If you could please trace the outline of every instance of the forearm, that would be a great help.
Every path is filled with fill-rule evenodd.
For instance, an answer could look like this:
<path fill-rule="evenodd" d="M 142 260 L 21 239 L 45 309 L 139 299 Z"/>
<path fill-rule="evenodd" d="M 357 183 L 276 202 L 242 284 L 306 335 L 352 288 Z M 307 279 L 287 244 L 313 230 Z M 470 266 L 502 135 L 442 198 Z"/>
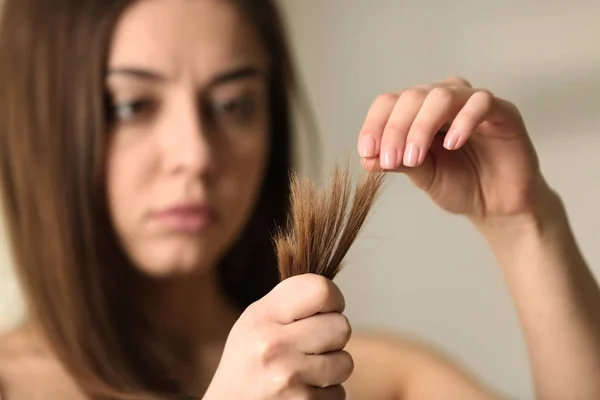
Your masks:
<path fill-rule="evenodd" d="M 568 221 L 566 212 L 558 196 L 551 195 L 540 213 L 534 218 L 507 223 L 488 224 L 481 228 L 504 272 L 523 327 L 529 352 L 537 400 L 562 400 L 566 399 L 589 400 L 600 400 L 600 290 L 580 252 Z"/>

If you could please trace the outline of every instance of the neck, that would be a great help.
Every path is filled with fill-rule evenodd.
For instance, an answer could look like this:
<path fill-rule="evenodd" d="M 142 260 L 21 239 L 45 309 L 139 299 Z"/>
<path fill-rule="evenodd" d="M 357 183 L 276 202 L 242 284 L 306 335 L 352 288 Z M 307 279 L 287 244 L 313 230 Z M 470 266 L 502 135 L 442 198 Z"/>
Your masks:
<path fill-rule="evenodd" d="M 213 343 L 219 343 L 225 340 L 231 328 L 239 316 L 239 311 L 233 307 L 223 293 L 219 285 L 216 268 L 211 268 L 210 272 L 202 271 L 195 274 L 161 280 L 146 280 L 142 285 L 142 292 L 144 307 L 152 322 L 158 330 L 177 343 L 187 347 L 195 348 Z"/>
<path fill-rule="evenodd" d="M 184 358 L 175 373 L 179 375 L 189 390 L 202 392 L 207 388 L 218 365 L 229 333 L 240 313 L 226 298 L 219 285 L 216 268 L 211 268 L 209 273 L 203 271 L 193 275 L 160 280 L 143 280 L 142 285 L 142 300 L 143 306 L 150 318 L 151 322 L 160 334 L 164 336 Z"/>

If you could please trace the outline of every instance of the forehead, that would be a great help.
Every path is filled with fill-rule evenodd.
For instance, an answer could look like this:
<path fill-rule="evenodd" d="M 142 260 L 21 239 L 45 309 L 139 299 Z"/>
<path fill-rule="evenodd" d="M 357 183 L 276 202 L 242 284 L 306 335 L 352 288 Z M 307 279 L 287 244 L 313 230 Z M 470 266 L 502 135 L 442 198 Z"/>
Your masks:
<path fill-rule="evenodd" d="M 173 76 L 190 75 L 197 77 L 209 76 L 216 71 L 237 66 L 250 64 L 266 68 L 267 61 L 266 53 L 256 31 L 239 9 L 228 0 L 137 0 L 125 11 L 117 23 L 113 36 L 109 58 L 109 67 L 126 66 L 138 66 L 152 68 Z"/>

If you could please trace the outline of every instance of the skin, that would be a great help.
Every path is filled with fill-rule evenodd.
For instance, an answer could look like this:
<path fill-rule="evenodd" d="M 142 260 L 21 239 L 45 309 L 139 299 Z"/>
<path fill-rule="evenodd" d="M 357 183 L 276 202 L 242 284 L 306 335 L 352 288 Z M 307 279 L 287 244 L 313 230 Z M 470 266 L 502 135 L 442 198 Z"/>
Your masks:
<path fill-rule="evenodd" d="M 223 0 L 149 0 L 132 5 L 117 26 L 110 55 L 107 88 L 112 95 L 119 122 L 112 133 L 107 168 L 113 222 L 128 253 L 149 279 L 140 283 L 140 293 L 157 326 L 191 352 L 194 364 L 180 373 L 192 391 L 205 392 L 205 399 L 343 399 L 346 391 L 350 399 L 499 399 L 458 366 L 428 347 L 397 336 L 352 333 L 344 312 L 344 297 L 335 284 L 317 276 L 306 275 L 286 280 L 239 316 L 215 286 L 214 265 L 231 244 L 252 210 L 265 168 L 268 132 L 265 98 L 266 53 L 251 27 L 247 25 L 236 9 Z M 484 235 L 504 272 L 526 334 L 538 399 L 600 399 L 600 348 L 598 315 L 599 291 L 576 247 L 562 204 L 541 175 L 534 150 L 517 109 L 512 104 L 455 77 L 439 83 L 423 85 L 377 97 L 368 113 L 358 139 L 358 150 L 366 170 L 386 170 L 405 173 L 443 209 L 466 216 Z M 0 386 L 7 399 L 84 398 L 31 325 L 27 324 L 0 338 Z M 155 216 L 157 212 L 182 202 L 203 202 L 212 207 L 215 217 L 202 230 L 182 232 Z M 233 79 L 216 79 L 241 68 L 246 72 Z M 445 148 L 436 131 L 449 126 Z M 253 105 L 250 118 L 245 111 L 248 97 Z M 196 110 L 213 109 L 209 116 Z"/>

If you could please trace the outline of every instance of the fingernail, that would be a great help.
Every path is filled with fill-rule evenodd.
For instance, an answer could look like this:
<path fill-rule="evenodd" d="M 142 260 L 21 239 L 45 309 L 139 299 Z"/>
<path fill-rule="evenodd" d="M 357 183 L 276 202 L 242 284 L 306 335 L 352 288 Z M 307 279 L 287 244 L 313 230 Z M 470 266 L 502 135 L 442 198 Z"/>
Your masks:
<path fill-rule="evenodd" d="M 419 147 L 415 144 L 409 144 L 406 149 L 405 152 L 403 161 L 404 165 L 408 166 L 409 167 L 415 167 L 418 163 L 420 155 L 420 151 Z"/>
<path fill-rule="evenodd" d="M 381 158 L 382 162 L 382 168 L 387 169 L 393 169 L 397 168 L 398 156 L 398 151 L 396 148 L 392 147 L 386 147 L 382 152 L 383 157 Z"/>
<path fill-rule="evenodd" d="M 444 144 L 444 147 L 449 150 L 455 150 L 459 140 L 459 135 L 457 134 L 450 134 L 446 136 Z"/>
<path fill-rule="evenodd" d="M 375 150 L 376 144 L 375 139 L 371 136 L 367 135 L 362 138 L 359 147 L 359 151 L 361 156 L 365 158 L 370 158 L 375 156 Z"/>

